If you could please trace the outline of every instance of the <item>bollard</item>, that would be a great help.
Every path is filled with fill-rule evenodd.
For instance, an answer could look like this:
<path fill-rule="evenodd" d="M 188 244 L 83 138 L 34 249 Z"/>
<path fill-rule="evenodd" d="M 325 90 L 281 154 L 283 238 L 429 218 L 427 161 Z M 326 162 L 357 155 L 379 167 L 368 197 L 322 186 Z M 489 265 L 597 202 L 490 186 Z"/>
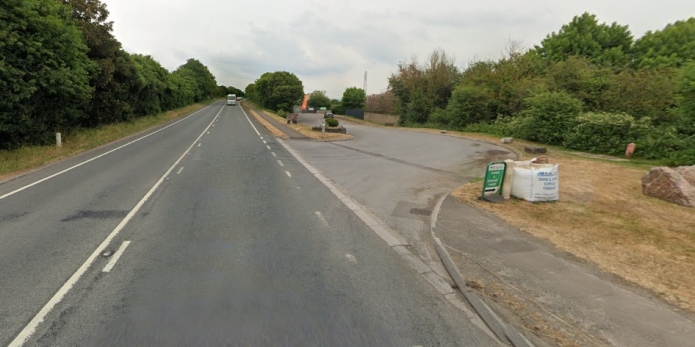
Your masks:
<path fill-rule="evenodd" d="M 56 146 L 58 147 L 62 147 L 61 133 L 56 133 Z"/>
<path fill-rule="evenodd" d="M 502 195 L 505 200 L 509 200 L 511 195 L 512 182 L 513 178 L 513 174 L 514 160 L 508 159 L 504 161 L 506 162 L 506 169 L 503 184 L 502 191 Z"/>

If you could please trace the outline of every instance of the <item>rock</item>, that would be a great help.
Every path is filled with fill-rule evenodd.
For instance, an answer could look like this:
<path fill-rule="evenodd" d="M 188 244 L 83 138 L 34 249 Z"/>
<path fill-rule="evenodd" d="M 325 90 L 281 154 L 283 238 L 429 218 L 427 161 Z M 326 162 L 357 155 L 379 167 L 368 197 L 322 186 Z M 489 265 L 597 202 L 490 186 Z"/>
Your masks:
<path fill-rule="evenodd" d="M 665 167 L 657 167 L 652 169 L 642 177 L 642 188 L 643 194 L 654 197 L 683 206 L 691 207 L 695 207 L 695 187 L 690 184 L 683 176 L 671 168 Z"/>
<path fill-rule="evenodd" d="M 448 132 L 446 130 L 442 130 L 441 132 L 442 134 L 446 134 Z"/>
<path fill-rule="evenodd" d="M 678 167 L 674 170 L 677 172 L 687 181 L 693 186 L 695 187 L 695 165 L 691 166 L 684 166 Z"/>
<path fill-rule="evenodd" d="M 539 156 L 532 162 L 535 164 L 548 164 L 549 162 L 547 156 Z"/>
<path fill-rule="evenodd" d="M 513 138 L 510 137 L 506 137 L 501 139 L 501 143 L 505 144 L 509 144 L 513 143 Z"/>
<path fill-rule="evenodd" d="M 539 147 L 525 146 L 524 148 L 526 152 L 531 153 L 537 154 L 540 153 L 540 154 L 547 153 L 547 149 L 544 147 Z"/>

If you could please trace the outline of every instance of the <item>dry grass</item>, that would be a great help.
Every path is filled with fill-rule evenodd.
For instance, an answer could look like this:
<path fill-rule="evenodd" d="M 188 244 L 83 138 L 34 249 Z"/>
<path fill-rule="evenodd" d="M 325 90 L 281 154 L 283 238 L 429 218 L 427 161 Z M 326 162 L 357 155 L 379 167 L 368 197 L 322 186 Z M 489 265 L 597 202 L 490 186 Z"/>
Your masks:
<path fill-rule="evenodd" d="M 195 104 L 183 108 L 166 112 L 158 115 L 139 118 L 132 121 L 102 126 L 98 128 L 75 130 L 69 133 L 63 134 L 63 146 L 59 148 L 53 145 L 49 146 L 32 146 L 10 151 L 0 151 L 0 179 L 25 171 L 33 169 L 80 153 L 85 151 L 140 132 L 157 125 L 178 118 L 207 106 L 207 104 Z"/>
<path fill-rule="evenodd" d="M 535 236 L 549 240 L 560 249 L 597 264 L 602 270 L 616 274 L 629 281 L 648 289 L 677 306 L 695 312 L 695 241 L 695 209 L 675 205 L 643 195 L 641 191 L 641 178 L 650 166 L 628 162 L 614 162 L 577 156 L 561 150 L 549 149 L 548 157 L 552 163 L 560 163 L 560 200 L 552 203 L 532 203 L 515 199 L 502 204 L 483 203 L 477 200 L 482 188 L 482 182 L 477 182 L 459 187 L 451 194 L 460 200 L 491 211 L 507 222 Z M 498 142 L 498 138 L 485 135 L 475 135 L 480 139 Z M 524 143 L 515 141 L 514 148 L 522 148 Z"/>
<path fill-rule="evenodd" d="M 273 136 L 278 137 L 284 139 L 289 139 L 289 136 L 283 132 L 278 129 L 267 121 L 256 112 L 253 110 L 247 108 L 247 111 L 255 117 L 257 121 L 258 121 L 269 131 L 270 131 Z"/>

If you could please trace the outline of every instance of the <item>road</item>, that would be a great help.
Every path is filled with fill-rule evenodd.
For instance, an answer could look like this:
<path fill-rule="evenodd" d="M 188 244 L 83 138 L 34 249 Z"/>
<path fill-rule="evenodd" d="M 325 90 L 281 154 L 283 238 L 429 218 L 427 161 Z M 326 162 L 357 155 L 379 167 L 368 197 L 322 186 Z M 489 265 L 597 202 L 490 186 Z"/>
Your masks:
<path fill-rule="evenodd" d="M 243 345 L 492 346 L 497 344 L 426 282 L 256 122 L 247 118 L 239 108 L 218 102 L 195 114 L 146 136 L 126 139 L 10 181 L 0 185 L 0 345 L 17 344 L 45 346 L 200 345 Z"/>

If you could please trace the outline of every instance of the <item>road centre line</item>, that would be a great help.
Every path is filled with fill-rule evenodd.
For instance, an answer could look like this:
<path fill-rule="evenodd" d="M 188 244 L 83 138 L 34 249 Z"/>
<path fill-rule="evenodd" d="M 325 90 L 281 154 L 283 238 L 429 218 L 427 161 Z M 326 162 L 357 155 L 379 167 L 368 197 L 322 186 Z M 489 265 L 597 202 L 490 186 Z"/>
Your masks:
<path fill-rule="evenodd" d="M 288 177 L 292 177 L 290 172 L 289 171 L 285 171 L 285 173 L 286 173 Z"/>
<path fill-rule="evenodd" d="M 264 139 L 263 142 L 264 144 L 268 144 L 267 143 Z"/>
<path fill-rule="evenodd" d="M 275 157 L 277 157 L 277 154 L 275 152 L 271 152 L 271 154 Z"/>
<path fill-rule="evenodd" d="M 9 345 L 8 347 L 17 347 L 21 346 L 31 337 L 38 327 L 44 320 L 48 313 L 59 303 L 78 281 L 81 277 L 89 268 L 95 260 L 141 208 L 148 199 L 191 149 L 202 137 L 222 111 L 226 105 L 224 105 L 212 121 L 175 162 L 169 168 L 126 216 L 106 238 L 77 270 L 65 283 L 22 330 Z"/>
<path fill-rule="evenodd" d="M 177 175 L 181 173 L 184 168 L 185 167 L 181 167 L 177 172 Z"/>
<path fill-rule="evenodd" d="M 270 146 L 266 145 L 266 146 L 270 151 L 271 147 Z"/>
<path fill-rule="evenodd" d="M 278 164 L 283 167 L 284 167 L 284 165 L 281 160 L 277 160 Z"/>
<path fill-rule="evenodd" d="M 102 154 L 72 166 L 59 172 L 27 185 L 5 194 L 0 196 L 0 200 L 15 194 L 31 187 L 55 177 L 64 173 L 72 170 L 85 164 L 107 155 L 141 140 L 155 134 L 176 124 L 183 121 L 196 114 L 206 109 L 214 104 L 214 103 L 200 110 L 193 113 L 175 122 L 153 132 L 143 136 Z"/>
<path fill-rule="evenodd" d="M 127 247 L 130 243 L 132 241 L 124 241 L 117 251 L 111 258 L 107 264 L 103 269 L 102 272 L 106 272 L 106 273 L 110 272 Z"/>
<path fill-rule="evenodd" d="M 345 254 L 349 261 L 356 263 L 356 259 L 354 255 L 350 254 Z"/>

